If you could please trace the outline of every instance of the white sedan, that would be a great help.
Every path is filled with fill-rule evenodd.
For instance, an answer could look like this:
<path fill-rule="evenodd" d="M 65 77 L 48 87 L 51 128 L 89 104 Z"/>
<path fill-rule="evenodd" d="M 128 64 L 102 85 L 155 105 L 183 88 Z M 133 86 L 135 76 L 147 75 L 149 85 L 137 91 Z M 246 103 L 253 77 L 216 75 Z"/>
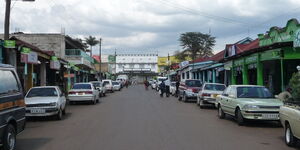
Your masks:
<path fill-rule="evenodd" d="M 64 95 L 59 88 L 60 87 L 54 86 L 44 86 L 40 87 L 37 87 L 31 88 L 28 92 L 25 97 L 26 111 L 26 116 L 28 117 L 41 116 L 56 116 L 58 120 L 62 119 L 63 114 L 65 114 L 66 108 L 66 99 Z"/>
<path fill-rule="evenodd" d="M 94 87 L 92 83 L 77 83 L 75 84 L 74 84 L 73 88 L 69 91 L 68 95 L 68 99 L 70 103 L 71 104 L 75 103 L 73 102 L 87 101 L 91 103 L 92 104 L 97 104 L 95 103 L 99 102 L 99 90 L 96 89 L 96 87 Z"/>
<path fill-rule="evenodd" d="M 120 91 L 121 89 L 121 84 L 120 83 L 116 81 L 112 81 L 113 89 L 115 91 Z"/>

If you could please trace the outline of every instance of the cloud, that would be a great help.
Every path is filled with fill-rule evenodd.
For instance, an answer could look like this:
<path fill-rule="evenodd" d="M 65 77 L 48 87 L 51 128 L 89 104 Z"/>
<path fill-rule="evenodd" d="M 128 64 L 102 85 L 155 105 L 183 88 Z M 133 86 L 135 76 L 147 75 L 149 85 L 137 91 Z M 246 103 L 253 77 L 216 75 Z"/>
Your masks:
<path fill-rule="evenodd" d="M 11 32 L 13 32 L 16 28 L 21 31 L 31 33 L 47 33 L 52 32 L 59 33 L 63 27 L 67 34 L 74 37 L 84 37 L 92 35 L 103 39 L 103 46 L 104 50 L 111 54 L 112 50 L 117 49 L 123 52 L 157 52 L 161 55 L 165 55 L 181 48 L 178 41 L 179 35 L 184 32 L 195 31 L 206 33 L 210 33 L 218 39 L 215 47 L 216 51 L 224 48 L 226 43 L 233 43 L 247 36 L 255 39 L 258 33 L 264 33 L 272 26 L 284 26 L 289 18 L 300 18 L 300 0 L 216 0 L 212 1 L 204 0 L 145 0 L 112 0 L 108 1 L 90 0 L 38 0 L 34 2 L 12 2 L 14 4 L 11 15 Z M 4 17 L 4 1 L 0 1 L 0 15 Z M 3 17 L 0 21 L 0 29 L 3 29 Z"/>

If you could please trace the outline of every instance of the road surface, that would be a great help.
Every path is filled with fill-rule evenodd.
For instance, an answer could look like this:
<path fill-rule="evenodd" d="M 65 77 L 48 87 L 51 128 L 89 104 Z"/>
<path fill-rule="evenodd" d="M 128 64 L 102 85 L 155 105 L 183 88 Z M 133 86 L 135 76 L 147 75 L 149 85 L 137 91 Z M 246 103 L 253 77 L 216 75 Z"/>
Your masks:
<path fill-rule="evenodd" d="M 41 118 L 35 119 L 30 119 L 24 132 L 18 136 L 17 150 L 285 150 L 294 149 L 286 146 L 284 142 L 283 129 L 275 123 L 264 123 L 252 122 L 245 126 L 238 126 L 232 118 L 228 117 L 224 120 L 218 119 L 216 109 L 201 109 L 194 103 L 185 103 L 177 101 L 175 97 L 165 98 L 160 98 L 158 94 L 153 90 L 145 91 L 143 86 L 135 86 L 110 94 L 101 100 L 102 102 L 96 105 L 83 104 L 67 106 L 67 114 L 63 120 L 59 121 Z"/>

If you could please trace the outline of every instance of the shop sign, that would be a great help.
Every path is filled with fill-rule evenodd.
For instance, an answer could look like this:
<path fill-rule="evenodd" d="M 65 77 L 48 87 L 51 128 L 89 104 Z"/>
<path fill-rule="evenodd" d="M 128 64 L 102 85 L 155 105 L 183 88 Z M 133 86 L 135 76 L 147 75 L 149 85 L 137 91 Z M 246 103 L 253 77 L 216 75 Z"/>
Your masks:
<path fill-rule="evenodd" d="M 239 59 L 239 60 L 234 61 L 234 65 L 236 66 L 240 66 L 243 65 L 243 59 Z"/>
<path fill-rule="evenodd" d="M 298 29 L 295 34 L 295 37 L 293 43 L 293 47 L 300 47 L 300 29 Z"/>
<path fill-rule="evenodd" d="M 257 55 L 255 55 L 253 56 L 247 57 L 245 60 L 246 64 L 256 63 L 257 61 Z"/>
<path fill-rule="evenodd" d="M 279 49 L 277 50 L 268 51 L 261 53 L 261 60 L 267 60 L 280 59 L 281 55 L 281 53 Z"/>
<path fill-rule="evenodd" d="M 57 61 L 51 60 L 50 63 L 50 68 L 56 70 L 60 70 L 61 65 L 59 61 Z"/>
<path fill-rule="evenodd" d="M 73 74 L 64 74 L 64 78 L 72 78 L 76 75 Z"/>
<path fill-rule="evenodd" d="M 38 54 L 35 52 L 30 52 L 28 55 L 28 63 L 35 64 L 39 63 L 38 62 Z"/>
<path fill-rule="evenodd" d="M 21 52 L 22 53 L 29 54 L 31 51 L 31 49 L 26 47 L 22 47 Z"/>
<path fill-rule="evenodd" d="M 189 61 L 184 61 L 179 64 L 180 68 L 183 68 L 189 65 Z"/>
<path fill-rule="evenodd" d="M 117 60 L 114 58 L 117 58 L 113 55 L 109 55 L 108 58 L 109 63 L 113 63 Z"/>
<path fill-rule="evenodd" d="M 7 48 L 16 48 L 16 41 L 14 40 L 5 40 L 4 43 L 4 47 Z"/>

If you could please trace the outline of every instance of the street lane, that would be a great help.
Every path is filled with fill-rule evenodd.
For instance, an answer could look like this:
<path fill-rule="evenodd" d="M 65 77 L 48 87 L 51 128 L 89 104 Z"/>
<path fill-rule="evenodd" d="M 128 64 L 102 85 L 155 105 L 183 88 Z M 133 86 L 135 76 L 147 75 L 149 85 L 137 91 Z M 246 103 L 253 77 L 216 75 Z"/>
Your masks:
<path fill-rule="evenodd" d="M 224 120 L 218 119 L 216 109 L 204 109 L 202 110 L 193 103 L 183 103 L 178 101 L 174 97 L 166 98 L 160 98 L 158 94 L 154 90 L 145 91 L 143 86 L 136 86 L 123 89 L 121 92 L 116 92 L 105 97 L 100 104 L 94 105 L 83 104 L 77 105 L 72 105 L 67 108 L 67 116 L 61 121 L 57 121 L 49 119 L 30 120 L 27 124 L 26 130 L 18 136 L 17 150 L 52 150 L 56 149 L 65 150 L 93 150 L 97 149 L 106 150 L 202 150 L 231 150 L 235 149 L 248 150 L 284 150 L 293 149 L 286 146 L 283 139 L 283 129 L 274 123 L 261 123 L 253 122 L 246 126 L 238 126 L 232 118 L 228 117 Z"/>

